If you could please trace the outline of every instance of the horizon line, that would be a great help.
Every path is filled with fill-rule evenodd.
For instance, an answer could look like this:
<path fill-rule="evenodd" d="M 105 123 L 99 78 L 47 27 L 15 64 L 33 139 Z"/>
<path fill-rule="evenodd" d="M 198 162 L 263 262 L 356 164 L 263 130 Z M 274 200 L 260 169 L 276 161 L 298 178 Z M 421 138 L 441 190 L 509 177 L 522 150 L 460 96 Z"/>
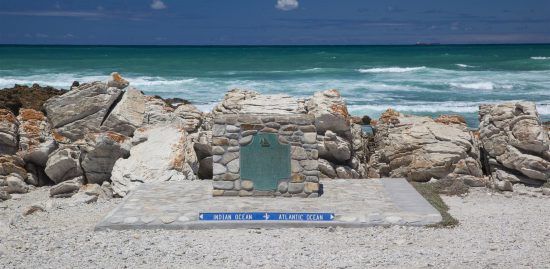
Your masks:
<path fill-rule="evenodd" d="M 417 46 L 419 47 L 428 46 L 480 46 L 501 45 L 505 46 L 510 45 L 550 45 L 550 43 L 542 42 L 510 43 L 460 43 L 416 42 L 418 43 L 406 44 L 30 44 L 12 43 L 0 44 L 0 47 L 13 46 L 69 46 L 82 47 L 86 46 L 105 47 L 183 47 L 299 47 L 312 46 L 310 47 L 319 46 Z"/>

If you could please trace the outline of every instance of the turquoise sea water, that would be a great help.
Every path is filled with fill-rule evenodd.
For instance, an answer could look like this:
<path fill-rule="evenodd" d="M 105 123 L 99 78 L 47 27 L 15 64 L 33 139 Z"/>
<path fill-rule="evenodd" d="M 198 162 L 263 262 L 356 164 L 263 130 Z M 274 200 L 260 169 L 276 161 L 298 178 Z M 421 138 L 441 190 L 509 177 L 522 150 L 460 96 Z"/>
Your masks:
<path fill-rule="evenodd" d="M 105 79 L 112 71 L 117 71 L 130 80 L 132 85 L 149 94 L 156 94 L 166 97 L 181 97 L 189 100 L 205 111 L 221 99 L 226 91 L 233 88 L 253 89 L 263 93 L 284 93 L 299 97 L 306 97 L 317 91 L 332 88 L 339 89 L 345 98 L 352 114 L 376 117 L 387 108 L 391 107 L 403 112 L 423 115 L 460 114 L 466 117 L 470 126 L 477 127 L 477 108 L 479 104 L 516 100 L 527 100 L 536 102 L 543 120 L 550 120 L 550 45 L 440 45 L 434 46 L 293 46 L 241 47 L 169 47 L 147 46 L 0 46 L 0 88 L 11 87 L 15 84 L 38 84 L 66 88 L 75 80 L 82 82 Z"/>

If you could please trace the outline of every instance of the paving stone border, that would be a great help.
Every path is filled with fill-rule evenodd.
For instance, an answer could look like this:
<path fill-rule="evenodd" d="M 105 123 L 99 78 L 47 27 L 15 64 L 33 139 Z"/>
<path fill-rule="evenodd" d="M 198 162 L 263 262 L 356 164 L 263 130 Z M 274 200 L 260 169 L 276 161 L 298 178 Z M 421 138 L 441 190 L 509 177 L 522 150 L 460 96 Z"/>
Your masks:
<path fill-rule="evenodd" d="M 212 135 L 213 169 L 213 196 L 271 196 L 294 197 L 305 197 L 314 198 L 319 196 L 320 191 L 318 161 L 317 134 L 314 116 L 305 114 L 274 115 L 246 114 L 233 114 L 229 115 L 219 115 L 214 120 Z M 279 143 L 291 145 L 291 171 L 290 178 L 283 178 L 279 181 L 277 190 L 271 191 L 255 190 L 253 181 L 241 179 L 240 170 L 240 148 L 252 142 L 253 136 L 262 133 L 272 133 L 277 134 Z"/>
<path fill-rule="evenodd" d="M 441 215 L 404 179 L 338 179 L 323 182 L 324 187 L 330 190 L 327 194 L 314 199 L 290 198 L 278 197 L 274 198 L 242 197 L 213 197 L 211 191 L 211 181 L 164 182 L 144 184 L 127 196 L 123 202 L 113 210 L 96 226 L 96 230 L 117 229 L 222 229 L 249 228 L 351 227 L 363 227 L 381 225 L 395 225 L 420 226 L 438 223 L 442 220 Z M 208 212 L 251 212 L 334 213 L 335 217 L 333 221 L 299 222 L 293 221 L 199 221 L 199 214 Z"/>

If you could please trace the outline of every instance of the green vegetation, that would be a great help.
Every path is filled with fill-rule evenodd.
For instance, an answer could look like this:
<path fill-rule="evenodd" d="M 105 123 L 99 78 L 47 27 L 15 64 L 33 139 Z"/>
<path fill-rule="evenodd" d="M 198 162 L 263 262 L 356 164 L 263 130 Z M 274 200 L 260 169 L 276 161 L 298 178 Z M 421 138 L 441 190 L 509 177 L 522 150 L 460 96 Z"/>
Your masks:
<path fill-rule="evenodd" d="M 449 207 L 445 203 L 440 196 L 441 191 L 447 188 L 442 188 L 441 184 L 436 183 L 436 184 L 423 183 L 411 182 L 411 183 L 415 188 L 433 207 L 439 211 L 442 217 L 442 221 L 438 224 L 432 225 L 429 227 L 446 228 L 450 228 L 455 226 L 459 224 L 458 220 L 457 220 L 448 213 Z M 450 189 L 457 190 L 456 188 L 452 188 Z"/>

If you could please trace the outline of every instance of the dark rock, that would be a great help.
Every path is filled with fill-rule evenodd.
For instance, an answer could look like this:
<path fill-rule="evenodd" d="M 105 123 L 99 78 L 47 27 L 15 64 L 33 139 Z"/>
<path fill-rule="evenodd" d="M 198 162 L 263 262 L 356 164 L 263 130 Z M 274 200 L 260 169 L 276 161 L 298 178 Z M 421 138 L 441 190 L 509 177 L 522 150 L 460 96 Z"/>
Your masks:
<path fill-rule="evenodd" d="M 371 124 L 371 120 L 372 120 L 368 115 L 364 115 L 362 118 L 362 125 L 369 125 Z"/>
<path fill-rule="evenodd" d="M 10 109 L 15 115 L 18 115 L 20 108 L 30 108 L 41 112 L 44 102 L 52 97 L 61 95 L 68 91 L 52 88 L 54 87 L 42 87 L 38 84 L 34 84 L 30 87 L 16 84 L 13 88 L 7 88 L 0 90 L 0 108 Z"/>
<path fill-rule="evenodd" d="M 199 163 L 198 177 L 201 179 L 211 179 L 213 175 L 213 158 L 212 156 L 202 159 Z"/>

